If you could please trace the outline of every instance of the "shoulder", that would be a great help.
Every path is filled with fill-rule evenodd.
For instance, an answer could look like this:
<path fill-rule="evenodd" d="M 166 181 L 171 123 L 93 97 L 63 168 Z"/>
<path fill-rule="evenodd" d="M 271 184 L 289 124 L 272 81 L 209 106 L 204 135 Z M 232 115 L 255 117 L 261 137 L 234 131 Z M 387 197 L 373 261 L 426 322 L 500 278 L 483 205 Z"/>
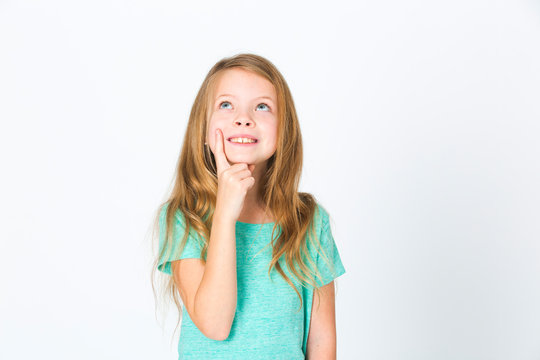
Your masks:
<path fill-rule="evenodd" d="M 319 202 L 317 201 L 315 206 L 314 223 L 316 227 L 319 231 L 323 231 L 327 229 L 329 227 L 330 221 L 330 217 L 329 213 L 325 207 Z"/>
<path fill-rule="evenodd" d="M 172 240 L 171 243 L 176 247 L 186 244 L 190 247 L 194 247 L 200 249 L 204 246 L 205 241 L 203 235 L 197 232 L 197 231 L 192 225 L 187 223 L 186 218 L 186 214 L 179 208 L 175 210 L 174 215 L 168 215 L 170 202 L 166 202 L 159 207 L 159 224 L 160 246 L 164 246 L 168 243 L 169 235 Z M 187 230 L 189 227 L 189 233 Z"/>
<path fill-rule="evenodd" d="M 321 202 L 317 200 L 313 194 L 305 192 L 298 192 L 299 198 L 304 207 L 310 207 L 314 205 L 314 212 L 312 218 L 313 224 L 316 230 L 320 230 L 324 228 L 328 225 L 330 221 L 330 217 L 329 213 L 325 207 L 323 206 Z"/>
<path fill-rule="evenodd" d="M 330 245 L 331 230 L 330 225 L 330 216 L 328 211 L 323 204 L 322 205 L 319 201 L 315 202 L 315 207 L 313 215 L 311 231 L 309 233 L 306 237 L 311 254 L 318 257 L 318 253 L 322 250 L 325 251 Z"/>
<path fill-rule="evenodd" d="M 165 224 L 167 217 L 168 209 L 171 201 L 167 201 L 160 206 L 159 211 L 159 220 L 160 224 Z M 174 219 L 175 224 L 183 224 L 185 220 L 185 219 L 184 215 L 180 209 L 177 209 L 175 212 L 173 219 Z"/>

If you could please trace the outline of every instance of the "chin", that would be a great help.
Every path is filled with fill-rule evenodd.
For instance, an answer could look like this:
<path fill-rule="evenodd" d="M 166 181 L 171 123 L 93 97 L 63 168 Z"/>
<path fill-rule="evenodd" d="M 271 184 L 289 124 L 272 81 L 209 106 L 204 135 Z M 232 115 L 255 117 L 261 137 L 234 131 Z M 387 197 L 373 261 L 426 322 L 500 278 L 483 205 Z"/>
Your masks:
<path fill-rule="evenodd" d="M 237 157 L 232 156 L 230 158 L 229 156 L 229 161 L 233 163 L 240 163 L 255 164 L 259 164 L 265 161 L 261 159 L 249 156 L 235 156 Z"/>
<path fill-rule="evenodd" d="M 256 159 L 254 159 L 247 157 L 233 157 L 229 158 L 229 161 L 233 163 L 244 163 L 251 164 L 256 163 Z"/>

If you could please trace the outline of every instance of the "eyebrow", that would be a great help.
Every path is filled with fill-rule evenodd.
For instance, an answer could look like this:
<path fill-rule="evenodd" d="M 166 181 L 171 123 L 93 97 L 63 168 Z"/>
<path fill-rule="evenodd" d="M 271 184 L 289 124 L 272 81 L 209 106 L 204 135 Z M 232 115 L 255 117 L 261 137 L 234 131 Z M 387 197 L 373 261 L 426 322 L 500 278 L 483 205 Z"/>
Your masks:
<path fill-rule="evenodd" d="M 267 96 L 259 96 L 261 97 L 257 97 L 253 99 L 267 99 L 273 102 L 274 101 L 271 97 Z M 222 94 L 216 97 L 216 99 L 217 99 L 221 97 L 227 96 L 231 97 L 236 98 L 234 95 L 230 94 Z"/>

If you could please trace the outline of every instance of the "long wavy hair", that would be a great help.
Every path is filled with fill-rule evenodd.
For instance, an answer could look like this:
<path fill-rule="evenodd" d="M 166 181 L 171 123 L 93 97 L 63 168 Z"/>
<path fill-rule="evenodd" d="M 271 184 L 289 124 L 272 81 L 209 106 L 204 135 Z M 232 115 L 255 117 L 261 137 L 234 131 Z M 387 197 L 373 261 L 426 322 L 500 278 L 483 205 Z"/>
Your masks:
<path fill-rule="evenodd" d="M 207 74 L 199 90 L 192 107 L 184 138 L 182 149 L 177 164 L 173 189 L 165 202 L 160 205 L 156 213 L 152 236 L 154 245 L 160 231 L 165 231 L 165 244 L 158 251 L 152 266 L 152 287 L 156 300 L 155 272 L 161 258 L 173 250 L 173 230 L 176 212 L 180 211 L 184 214 L 185 228 L 181 245 L 177 251 L 181 254 L 191 227 L 197 232 L 204 243 L 201 252 L 201 258 L 205 263 L 216 199 L 218 182 L 214 155 L 205 143 L 206 133 L 211 114 L 210 103 L 214 95 L 214 88 L 219 75 L 225 70 L 237 67 L 250 71 L 263 77 L 273 84 L 277 95 L 277 147 L 275 153 L 269 158 L 258 196 L 274 216 L 274 225 L 272 231 L 272 258 L 269 264 L 268 275 L 274 267 L 284 279 L 295 291 L 300 299 L 300 310 L 302 306 L 302 298 L 298 290 L 283 270 L 278 261 L 283 255 L 288 268 L 303 286 L 311 285 L 316 293 L 320 296 L 314 277 L 320 275 L 307 249 L 306 237 L 313 239 L 317 244 L 316 248 L 319 253 L 320 243 L 315 233 L 313 220 L 317 207 L 315 197 L 308 193 L 298 192 L 303 157 L 301 132 L 292 96 L 284 77 L 271 62 L 259 55 L 243 53 L 218 61 Z M 179 311 L 177 327 L 181 318 L 182 308 L 180 302 L 178 289 L 173 276 L 162 275 L 160 298 L 171 297 Z M 159 215 L 165 205 L 167 208 L 165 218 L 166 227 L 159 230 Z M 278 227 L 282 230 L 280 236 L 274 236 Z M 325 254 L 321 256 L 329 262 Z"/>

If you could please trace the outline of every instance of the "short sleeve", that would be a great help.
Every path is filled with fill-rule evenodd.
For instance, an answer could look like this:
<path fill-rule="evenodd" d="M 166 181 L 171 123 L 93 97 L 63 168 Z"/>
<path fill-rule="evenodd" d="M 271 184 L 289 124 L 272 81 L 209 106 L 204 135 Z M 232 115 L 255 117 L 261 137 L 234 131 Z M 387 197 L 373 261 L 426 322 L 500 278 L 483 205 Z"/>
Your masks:
<path fill-rule="evenodd" d="M 316 258 L 317 268 L 321 275 L 321 279 L 316 278 L 318 288 L 328 284 L 333 280 L 346 272 L 344 267 L 337 247 L 334 240 L 331 230 L 328 214 L 322 207 L 319 207 L 321 216 L 320 225 L 319 239 L 323 252 L 324 253 L 317 253 Z M 324 257 L 325 254 L 327 258 Z"/>
<path fill-rule="evenodd" d="M 158 270 L 170 275 L 172 274 L 171 263 L 173 261 L 188 258 L 201 258 L 202 242 L 199 236 L 193 228 L 190 229 L 190 233 L 186 241 L 186 243 L 181 253 L 180 252 L 182 242 L 185 232 L 184 214 L 178 209 L 173 219 L 174 221 L 172 240 L 172 245 L 166 246 L 165 238 L 166 226 L 166 215 L 167 205 L 165 205 L 160 212 L 159 219 L 159 251 L 158 255 L 160 258 L 157 268 Z"/>

